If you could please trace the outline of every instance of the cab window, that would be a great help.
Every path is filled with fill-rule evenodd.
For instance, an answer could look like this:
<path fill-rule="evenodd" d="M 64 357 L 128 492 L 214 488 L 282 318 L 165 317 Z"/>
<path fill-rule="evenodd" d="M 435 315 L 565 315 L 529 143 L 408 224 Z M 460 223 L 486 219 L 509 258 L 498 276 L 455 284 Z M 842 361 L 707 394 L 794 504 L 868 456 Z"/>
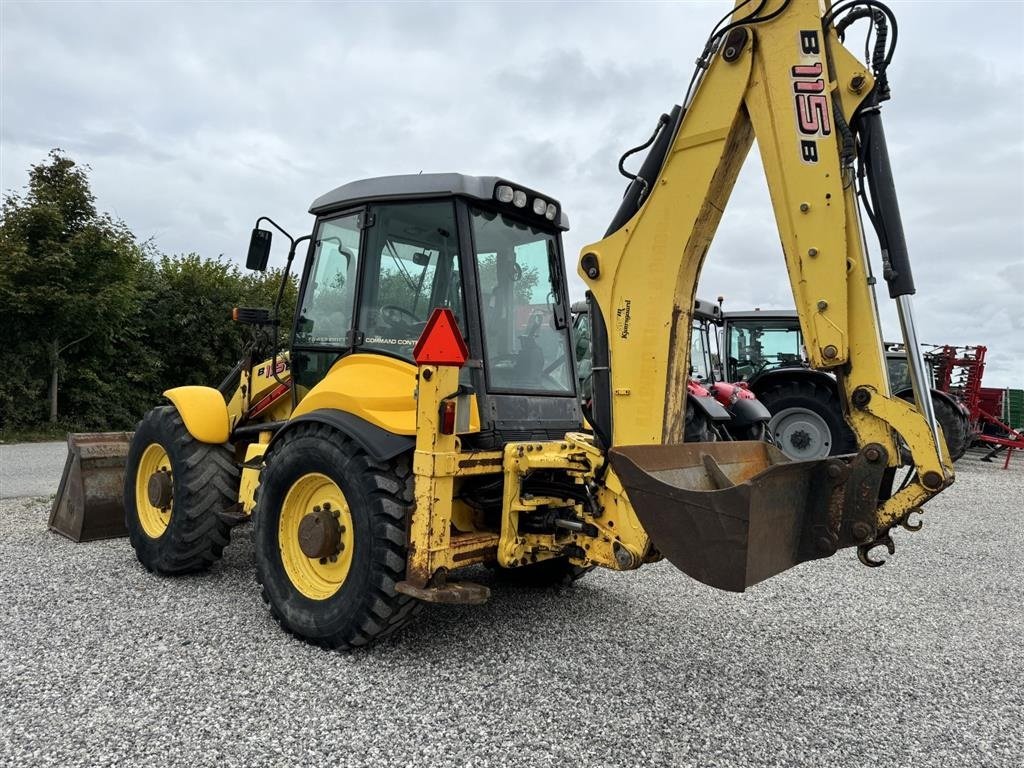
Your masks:
<path fill-rule="evenodd" d="M 294 344 L 299 345 L 342 347 L 346 345 L 346 335 L 352 324 L 359 246 L 359 227 L 357 213 L 321 221 L 314 244 L 314 254 L 304 286 L 295 329 Z"/>
<path fill-rule="evenodd" d="M 441 306 L 452 310 L 465 337 L 464 312 L 458 254 L 458 243 L 453 203 L 439 202 L 382 205 L 372 207 L 373 224 L 367 231 L 366 261 L 358 327 L 363 335 L 361 349 L 373 349 L 412 360 L 412 351 L 433 309 Z"/>
<path fill-rule="evenodd" d="M 801 331 L 797 328 L 781 324 L 776 327 L 766 326 L 763 321 L 751 322 L 735 321 L 730 327 L 729 333 L 730 367 L 730 380 L 749 380 L 766 371 L 784 367 L 799 367 L 805 364 Z"/>
<path fill-rule="evenodd" d="M 710 351 L 707 345 L 708 339 L 701 321 L 693 320 L 691 327 L 691 336 L 690 363 L 691 378 L 700 383 L 710 382 L 712 380 L 711 369 L 709 364 L 711 359 Z"/>
<path fill-rule="evenodd" d="M 567 306 L 563 304 L 558 252 L 554 235 L 496 213 L 473 209 L 472 218 L 488 381 L 491 390 L 538 391 L 547 393 L 574 394 Z"/>

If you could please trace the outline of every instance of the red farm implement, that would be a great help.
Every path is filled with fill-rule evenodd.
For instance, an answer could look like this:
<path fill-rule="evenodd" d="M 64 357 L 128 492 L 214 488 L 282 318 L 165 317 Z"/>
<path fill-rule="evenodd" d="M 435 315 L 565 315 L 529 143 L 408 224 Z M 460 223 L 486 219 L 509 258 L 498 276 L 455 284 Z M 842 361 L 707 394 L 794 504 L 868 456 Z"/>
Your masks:
<path fill-rule="evenodd" d="M 1006 449 L 1007 453 L 1004 469 L 1008 467 L 1014 449 L 1024 451 L 1024 425 L 1017 423 L 1015 428 L 1004 422 L 1008 409 L 1003 406 L 1008 390 L 981 387 L 985 364 L 986 347 L 981 345 L 958 347 L 947 345 L 934 348 L 925 355 L 931 364 L 937 389 L 955 395 L 970 412 L 970 417 L 977 441 L 994 447 L 985 458 L 989 461 L 999 450 Z"/>

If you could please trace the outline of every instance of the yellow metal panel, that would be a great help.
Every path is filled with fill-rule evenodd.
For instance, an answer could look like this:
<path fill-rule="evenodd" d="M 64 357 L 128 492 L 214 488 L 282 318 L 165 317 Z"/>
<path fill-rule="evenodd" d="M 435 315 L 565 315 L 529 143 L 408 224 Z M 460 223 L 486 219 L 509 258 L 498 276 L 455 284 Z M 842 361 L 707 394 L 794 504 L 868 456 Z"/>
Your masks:
<path fill-rule="evenodd" d="M 163 394 L 175 405 L 183 420 L 186 428 L 195 439 L 203 443 L 220 444 L 227 442 L 230 434 L 228 411 L 223 395 L 215 388 L 200 386 L 184 386 L 166 390 Z"/>
<path fill-rule="evenodd" d="M 457 436 L 441 434 L 439 427 L 440 402 L 458 390 L 459 369 L 451 366 L 424 366 L 419 369 L 417 410 L 414 414 L 416 431 L 416 445 L 413 464 L 415 505 L 410 523 L 408 565 L 406 579 L 417 587 L 424 587 L 439 567 L 446 567 L 450 564 L 451 524 L 453 517 L 454 477 L 444 472 L 444 466 L 458 459 L 459 443 Z"/>
<path fill-rule="evenodd" d="M 251 515 L 255 505 L 255 492 L 259 483 L 260 469 L 255 467 L 245 466 L 242 470 L 238 499 L 245 514 Z M 261 432 L 258 442 L 249 444 L 246 448 L 244 464 L 255 464 L 257 459 L 261 458 L 265 452 L 271 436 L 271 432 Z"/>
<path fill-rule="evenodd" d="M 328 408 L 354 414 L 379 427 L 395 434 L 414 435 L 416 431 L 416 367 L 410 363 L 378 354 L 356 353 L 345 357 L 335 363 L 325 377 L 308 392 L 292 414 L 292 418 L 320 409 Z"/>
<path fill-rule="evenodd" d="M 676 386 L 669 371 L 688 371 L 688 338 L 697 275 L 737 174 L 751 143 L 750 125 L 740 107 L 750 77 L 751 57 L 746 55 L 733 65 L 716 58 L 706 78 L 715 82 L 711 89 L 700 88 L 671 148 L 664 167 L 644 205 L 630 221 L 603 241 L 583 247 L 581 254 L 596 254 L 601 276 L 591 280 L 581 268 L 579 273 L 595 296 L 608 326 L 614 411 L 621 416 L 613 419 L 613 444 L 631 445 L 673 441 L 672 430 L 681 423 L 685 386 Z M 683 329 L 673 342 L 673 328 Z"/>

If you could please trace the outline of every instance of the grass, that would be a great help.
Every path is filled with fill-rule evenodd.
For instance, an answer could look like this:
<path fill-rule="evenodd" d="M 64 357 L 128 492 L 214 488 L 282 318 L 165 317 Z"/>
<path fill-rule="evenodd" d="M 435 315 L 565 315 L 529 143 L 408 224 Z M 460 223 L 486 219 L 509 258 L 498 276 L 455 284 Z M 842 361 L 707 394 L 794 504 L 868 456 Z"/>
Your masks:
<path fill-rule="evenodd" d="M 24 428 L 6 428 L 0 429 L 0 443 L 42 442 L 64 440 L 70 430 L 66 424 L 47 424 Z"/>

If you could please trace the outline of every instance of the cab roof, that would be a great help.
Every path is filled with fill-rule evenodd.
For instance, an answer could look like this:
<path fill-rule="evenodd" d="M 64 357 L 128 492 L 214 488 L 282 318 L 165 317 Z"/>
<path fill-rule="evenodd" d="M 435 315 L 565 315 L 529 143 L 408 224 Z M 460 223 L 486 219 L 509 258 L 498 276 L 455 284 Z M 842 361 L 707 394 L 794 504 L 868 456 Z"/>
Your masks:
<path fill-rule="evenodd" d="M 744 311 L 730 311 L 725 313 L 726 317 L 731 320 L 761 319 L 776 320 L 785 320 L 794 319 L 798 317 L 796 310 L 746 310 Z"/>
<path fill-rule="evenodd" d="M 495 186 L 500 182 L 525 191 L 532 196 L 538 196 L 558 206 L 558 221 L 552 223 L 563 231 L 569 228 L 568 219 L 559 201 L 522 185 L 494 176 L 474 176 L 455 173 L 433 173 L 429 174 L 410 174 L 376 177 L 354 181 L 338 187 L 314 200 L 310 207 L 310 213 L 317 215 L 360 203 L 415 199 L 445 196 L 458 196 L 493 203 Z M 529 214 L 524 212 L 525 217 L 532 218 Z"/>

